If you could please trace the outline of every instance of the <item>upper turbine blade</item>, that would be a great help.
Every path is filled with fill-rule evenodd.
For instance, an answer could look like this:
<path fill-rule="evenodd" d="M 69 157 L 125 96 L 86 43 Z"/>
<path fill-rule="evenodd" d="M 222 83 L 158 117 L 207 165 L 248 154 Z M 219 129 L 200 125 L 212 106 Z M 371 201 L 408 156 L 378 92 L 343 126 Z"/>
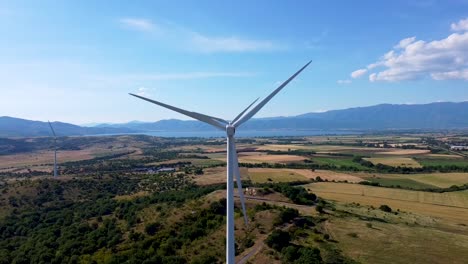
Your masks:
<path fill-rule="evenodd" d="M 239 118 L 241 118 L 246 111 L 254 104 L 256 104 L 254 103 L 260 99 L 258 98 L 255 100 L 245 109 L 237 116 L 236 116 L 232 122 L 232 123 L 236 122 Z"/>
<path fill-rule="evenodd" d="M 240 176 L 240 172 L 238 164 L 237 150 L 236 149 L 235 143 L 233 144 L 234 148 L 233 152 L 234 156 L 233 158 L 234 162 L 234 173 L 236 177 L 236 179 L 238 190 L 242 208 L 244 219 L 246 225 L 248 224 L 248 220 L 246 212 L 245 204 L 245 200 Z"/>
<path fill-rule="evenodd" d="M 277 88 L 268 96 L 264 99 L 249 112 L 246 114 L 240 119 L 232 124 L 236 127 L 240 126 L 240 125 L 248 120 L 253 116 L 266 104 L 283 88 L 299 74 L 313 61 L 310 61 L 288 79 Z"/>
<path fill-rule="evenodd" d="M 49 120 L 48 123 L 51 129 L 54 136 L 55 138 L 56 136 L 55 132 L 50 122 Z"/>
<path fill-rule="evenodd" d="M 222 130 L 225 130 L 225 126 L 220 123 L 222 122 L 228 124 L 228 122 L 220 118 L 214 117 L 213 117 L 195 112 L 189 111 L 172 106 L 163 103 L 137 95 L 130 93 L 129 94 L 131 95 L 166 108 L 182 114 L 193 118 L 203 122 L 211 125 Z"/>

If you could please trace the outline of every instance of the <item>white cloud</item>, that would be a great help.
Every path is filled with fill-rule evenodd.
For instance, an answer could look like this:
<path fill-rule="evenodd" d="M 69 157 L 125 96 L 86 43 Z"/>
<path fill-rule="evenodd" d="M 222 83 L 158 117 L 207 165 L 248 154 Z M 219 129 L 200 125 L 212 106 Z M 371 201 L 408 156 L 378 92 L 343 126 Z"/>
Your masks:
<path fill-rule="evenodd" d="M 259 52 L 285 49 L 285 47 L 276 44 L 269 40 L 262 40 L 236 36 L 231 34 L 220 36 L 208 35 L 197 32 L 169 22 L 161 23 L 153 23 L 151 20 L 142 18 L 123 18 L 118 21 L 124 28 L 143 32 L 149 34 L 160 33 L 164 32 L 164 38 L 157 39 L 162 43 L 166 43 L 171 46 L 176 47 L 181 47 L 184 49 L 192 51 L 206 53 L 229 52 Z"/>
<path fill-rule="evenodd" d="M 465 70 L 458 70 L 454 71 L 442 72 L 432 73 L 431 76 L 434 80 L 438 80 L 457 79 L 461 79 L 468 80 L 468 69 L 463 69 Z"/>
<path fill-rule="evenodd" d="M 311 112 L 315 113 L 323 113 L 329 111 L 328 109 L 317 109 Z"/>
<path fill-rule="evenodd" d="M 147 85 L 153 82 L 158 81 L 168 81 L 202 79 L 206 79 L 222 77 L 229 78 L 235 78 L 250 77 L 255 75 L 255 73 L 241 72 L 211 72 L 207 71 L 205 72 L 193 72 L 171 73 L 145 73 L 125 74 L 103 75 L 96 75 L 88 76 L 89 79 L 94 83 L 111 87 L 117 85 L 133 85 L 137 84 L 142 85 Z"/>
<path fill-rule="evenodd" d="M 358 78 L 364 75 L 367 71 L 367 69 L 359 69 L 351 73 L 351 77 L 355 79 L 356 78 Z"/>
<path fill-rule="evenodd" d="M 269 51 L 273 50 L 278 49 L 271 41 L 261 40 L 257 40 L 241 38 L 233 36 L 227 37 L 213 37 L 202 35 L 198 33 L 192 33 L 191 39 L 190 37 L 192 47 L 198 51 L 210 53 L 215 52 L 239 52 L 262 51 Z"/>
<path fill-rule="evenodd" d="M 394 47 L 396 48 L 403 49 L 407 47 L 409 44 L 413 43 L 416 39 L 416 37 L 411 37 L 403 39 L 399 42 L 399 44 Z"/>
<path fill-rule="evenodd" d="M 463 19 L 456 23 L 452 23 L 451 26 L 451 30 L 454 31 L 468 31 L 468 18 L 464 19 Z"/>
<path fill-rule="evenodd" d="M 435 80 L 458 79 L 468 80 L 468 28 L 466 32 L 460 32 L 454 33 L 440 40 L 428 41 L 418 40 L 414 37 L 407 38 L 403 39 L 391 50 L 385 54 L 376 62 L 369 64 L 366 69 L 360 69 L 351 73 L 352 78 L 356 78 L 368 73 L 370 82 L 381 81 L 386 81 L 390 82 L 397 81 L 412 80 L 429 77 Z M 452 29 L 462 30 L 465 24 L 468 26 L 468 18 L 452 25 Z"/>
<path fill-rule="evenodd" d="M 150 96 L 150 89 L 149 89 L 145 87 L 142 87 L 138 88 L 138 90 L 136 94 L 142 96 L 146 97 Z"/>
<path fill-rule="evenodd" d="M 120 23 L 126 28 L 139 31 L 151 32 L 157 29 L 157 27 L 151 20 L 140 18 L 124 18 L 119 20 Z"/>
<path fill-rule="evenodd" d="M 338 80 L 337 83 L 340 84 L 348 84 L 352 83 L 352 81 L 348 79 L 344 80 Z"/>

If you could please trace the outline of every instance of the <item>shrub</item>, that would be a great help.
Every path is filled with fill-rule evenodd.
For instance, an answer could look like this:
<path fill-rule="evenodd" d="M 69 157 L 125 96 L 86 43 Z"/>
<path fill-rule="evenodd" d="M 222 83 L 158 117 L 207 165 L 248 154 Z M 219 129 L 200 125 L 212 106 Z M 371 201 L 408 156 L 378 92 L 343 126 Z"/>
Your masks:
<path fill-rule="evenodd" d="M 378 208 L 381 210 L 385 212 L 392 212 L 392 209 L 387 205 L 382 205 Z"/>
<path fill-rule="evenodd" d="M 324 213 L 324 208 L 321 204 L 317 204 L 319 205 L 316 205 L 315 210 L 320 213 Z"/>
<path fill-rule="evenodd" d="M 149 235 L 155 235 L 158 230 L 159 230 L 161 225 L 158 223 L 150 223 L 145 226 L 145 232 Z"/>
<path fill-rule="evenodd" d="M 289 208 L 287 208 L 283 210 L 279 213 L 278 219 L 275 220 L 275 225 L 278 225 L 289 222 L 294 219 L 294 218 L 299 216 L 299 213 L 297 209 Z"/>
<path fill-rule="evenodd" d="M 289 233 L 281 230 L 275 230 L 266 238 L 265 242 L 268 246 L 278 251 L 281 251 L 284 247 L 288 246 L 291 239 Z"/>

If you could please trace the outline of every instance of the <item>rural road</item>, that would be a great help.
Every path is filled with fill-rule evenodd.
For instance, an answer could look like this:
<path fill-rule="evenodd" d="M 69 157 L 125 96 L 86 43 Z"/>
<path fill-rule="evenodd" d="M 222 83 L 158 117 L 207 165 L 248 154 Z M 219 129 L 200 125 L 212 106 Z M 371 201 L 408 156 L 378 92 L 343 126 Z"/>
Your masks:
<path fill-rule="evenodd" d="M 314 206 L 305 205 L 301 205 L 288 202 L 278 201 L 265 198 L 258 197 L 252 196 L 248 196 L 244 195 L 244 198 L 250 200 L 262 201 L 274 203 L 277 205 L 282 205 L 297 208 L 311 208 Z M 234 196 L 237 198 L 240 196 L 236 195 Z"/>
<path fill-rule="evenodd" d="M 252 196 L 246 196 L 245 194 L 244 198 L 247 200 L 262 201 L 270 203 L 277 205 L 282 205 L 298 209 L 309 209 L 313 207 L 314 206 L 300 205 L 292 203 L 273 200 L 265 198 L 258 197 Z M 250 258 L 256 254 L 264 247 L 264 243 L 262 241 L 252 247 L 248 253 L 239 260 L 236 264 L 245 264 Z M 235 196 L 236 198 L 240 198 L 236 195 Z"/>
<path fill-rule="evenodd" d="M 237 263 L 238 264 L 245 264 L 248 260 L 249 259 L 257 253 L 262 249 L 264 245 L 263 242 L 261 242 L 257 244 L 250 250 L 250 252 L 240 259 Z"/>

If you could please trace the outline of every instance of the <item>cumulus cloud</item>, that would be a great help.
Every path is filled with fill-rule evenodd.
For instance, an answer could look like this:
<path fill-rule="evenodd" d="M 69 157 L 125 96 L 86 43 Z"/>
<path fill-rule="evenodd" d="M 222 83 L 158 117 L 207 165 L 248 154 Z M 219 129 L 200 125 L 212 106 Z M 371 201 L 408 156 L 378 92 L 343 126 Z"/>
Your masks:
<path fill-rule="evenodd" d="M 344 80 L 338 80 L 337 83 L 343 85 L 352 83 L 352 81 L 348 79 Z"/>
<path fill-rule="evenodd" d="M 438 80 L 457 79 L 461 79 L 468 80 L 468 69 L 463 69 L 465 70 L 450 71 L 446 72 L 442 72 L 432 73 L 431 76 L 433 79 Z"/>
<path fill-rule="evenodd" d="M 381 81 L 386 81 L 391 82 L 395 81 L 414 80 L 428 77 L 437 80 L 457 79 L 468 80 L 468 19 L 465 19 L 451 25 L 452 30 L 458 31 L 442 39 L 431 41 L 417 40 L 416 37 L 412 37 L 403 39 L 391 50 L 385 54 L 377 61 L 368 65 L 365 69 L 360 69 L 351 73 L 352 78 L 356 78 L 368 73 L 370 82 Z"/>
<path fill-rule="evenodd" d="M 153 31 L 157 29 L 156 25 L 150 20 L 141 18 L 124 18 L 119 20 L 119 21 L 125 28 L 133 30 L 149 32 Z"/>
<path fill-rule="evenodd" d="M 367 69 L 359 69 L 351 73 L 351 77 L 355 79 L 360 77 L 364 75 L 367 71 Z"/>
<path fill-rule="evenodd" d="M 451 30 L 454 31 L 468 31 L 468 18 L 464 19 L 463 19 L 456 23 L 452 23 L 451 26 Z"/>
<path fill-rule="evenodd" d="M 416 40 L 416 37 L 410 37 L 408 38 L 402 39 L 399 43 L 399 44 L 394 47 L 398 49 L 403 49 L 405 48 Z"/>

